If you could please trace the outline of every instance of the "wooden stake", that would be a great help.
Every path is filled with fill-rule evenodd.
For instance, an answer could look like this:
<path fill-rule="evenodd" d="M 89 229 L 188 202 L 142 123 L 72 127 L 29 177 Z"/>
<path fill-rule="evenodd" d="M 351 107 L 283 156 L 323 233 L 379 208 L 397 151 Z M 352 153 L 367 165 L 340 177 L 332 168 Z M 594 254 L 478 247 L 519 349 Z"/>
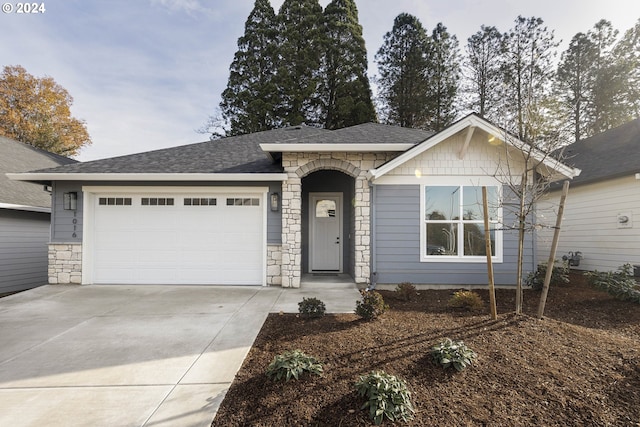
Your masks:
<path fill-rule="evenodd" d="M 537 316 L 538 314 L 538 319 L 542 319 L 543 317 L 545 307 L 553 269 L 555 262 L 556 251 L 559 241 L 559 237 L 563 216 L 565 201 L 568 194 L 569 185 L 569 181 L 565 181 L 563 187 L 554 233 L 550 252 L 544 281 Z"/>
<path fill-rule="evenodd" d="M 488 281 L 490 301 L 491 317 L 495 321 L 497 318 L 497 312 L 493 272 L 491 242 L 491 235 L 489 225 L 489 216 L 487 192 L 487 187 L 483 185 L 482 190 L 484 217 L 485 246 L 487 261 Z"/>

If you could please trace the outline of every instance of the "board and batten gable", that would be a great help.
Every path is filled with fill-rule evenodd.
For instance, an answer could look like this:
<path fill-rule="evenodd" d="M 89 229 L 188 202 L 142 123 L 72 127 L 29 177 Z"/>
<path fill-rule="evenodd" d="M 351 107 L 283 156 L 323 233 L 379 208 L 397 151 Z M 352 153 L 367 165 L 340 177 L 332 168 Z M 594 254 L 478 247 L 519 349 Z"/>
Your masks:
<path fill-rule="evenodd" d="M 390 171 L 386 175 L 375 180 L 373 188 L 373 271 L 377 273 L 377 282 L 384 285 L 405 282 L 423 285 L 464 286 L 471 285 L 479 286 L 487 284 L 487 272 L 486 261 L 478 260 L 470 261 L 460 260 L 445 262 L 421 260 L 421 239 L 423 215 L 421 203 L 421 193 L 426 185 L 496 186 L 502 189 L 503 197 L 507 197 L 508 191 L 503 178 L 498 179 L 493 176 L 509 169 L 515 174 L 522 172 L 522 164 L 515 155 L 508 159 L 505 146 L 488 144 L 487 135 L 481 132 L 475 134 L 461 156 L 467 132 L 461 132 L 434 146 Z M 499 260 L 493 260 L 495 284 L 503 286 L 516 286 L 517 230 L 508 229 L 515 221 L 515 214 L 504 208 L 501 230 L 502 246 Z M 523 271 L 533 271 L 535 264 L 534 236 L 526 234 Z"/>
<path fill-rule="evenodd" d="M 564 210 L 564 214 L 559 243 L 556 254 L 557 260 L 570 252 L 580 251 L 583 257 L 576 269 L 583 270 L 614 271 L 624 264 L 640 265 L 640 180 L 633 175 L 570 187 Z M 540 203 L 538 215 L 551 224 L 554 223 L 561 192 L 553 191 Z M 545 228 L 538 233 L 537 246 L 538 258 L 545 261 L 548 257 L 553 234 L 552 228 Z M 622 217 L 628 217 L 626 223 Z"/>

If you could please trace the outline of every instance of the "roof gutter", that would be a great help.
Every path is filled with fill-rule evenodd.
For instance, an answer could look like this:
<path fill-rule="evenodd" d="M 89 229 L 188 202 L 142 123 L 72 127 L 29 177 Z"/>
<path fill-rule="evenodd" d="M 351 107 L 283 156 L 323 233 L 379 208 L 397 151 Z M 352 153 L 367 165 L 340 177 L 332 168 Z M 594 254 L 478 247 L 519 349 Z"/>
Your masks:
<path fill-rule="evenodd" d="M 3 203 L 0 202 L 0 209 L 7 209 L 25 211 L 45 213 L 51 213 L 51 208 L 45 207 L 41 207 L 22 205 Z"/>
<path fill-rule="evenodd" d="M 229 181 L 233 182 L 252 181 L 264 182 L 265 181 L 285 181 L 288 177 L 286 173 L 47 173 L 29 172 L 27 173 L 7 173 L 6 176 L 10 179 L 16 181 L 41 182 L 60 181 L 149 181 L 153 182 L 166 181 Z"/>

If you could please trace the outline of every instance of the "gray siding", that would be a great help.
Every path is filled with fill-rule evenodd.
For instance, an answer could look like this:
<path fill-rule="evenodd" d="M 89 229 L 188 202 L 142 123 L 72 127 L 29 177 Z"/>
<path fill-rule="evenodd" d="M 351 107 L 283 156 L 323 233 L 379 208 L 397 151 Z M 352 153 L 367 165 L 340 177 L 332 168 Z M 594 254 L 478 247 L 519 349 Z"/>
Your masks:
<path fill-rule="evenodd" d="M 486 263 L 448 263 L 420 262 L 420 185 L 380 185 L 375 187 L 373 231 L 374 245 L 374 263 L 372 270 L 378 273 L 378 284 L 394 284 L 407 281 L 417 284 L 450 285 L 479 285 L 487 283 Z M 503 263 L 494 263 L 495 284 L 500 285 L 515 285 L 515 279 L 517 248 L 517 232 L 505 231 L 503 233 Z M 534 264 L 532 238 L 525 242 L 526 249 L 524 267 L 525 271 L 531 271 Z M 505 218 L 505 224 L 513 223 L 513 218 Z"/>
<path fill-rule="evenodd" d="M 276 192 L 281 193 L 281 182 L 218 182 L 214 183 L 192 182 L 160 182 L 156 183 L 124 182 L 72 182 L 58 181 L 53 184 L 52 215 L 52 224 L 51 241 L 59 243 L 82 243 L 82 221 L 83 215 L 82 202 L 82 185 L 99 186 L 142 186 L 165 187 L 169 188 L 173 186 L 217 187 L 221 186 L 228 187 L 240 186 L 255 187 L 269 186 L 269 193 Z M 271 244 L 281 243 L 281 211 L 272 212 L 267 205 L 267 242 Z M 72 191 L 78 191 L 78 211 L 67 211 L 63 209 L 63 193 Z"/>
<path fill-rule="evenodd" d="M 4 209 L 0 209 L 0 294 L 10 292 L 24 290 L 47 284 L 47 274 L 48 248 L 50 217 L 49 213 L 41 213 Z"/>

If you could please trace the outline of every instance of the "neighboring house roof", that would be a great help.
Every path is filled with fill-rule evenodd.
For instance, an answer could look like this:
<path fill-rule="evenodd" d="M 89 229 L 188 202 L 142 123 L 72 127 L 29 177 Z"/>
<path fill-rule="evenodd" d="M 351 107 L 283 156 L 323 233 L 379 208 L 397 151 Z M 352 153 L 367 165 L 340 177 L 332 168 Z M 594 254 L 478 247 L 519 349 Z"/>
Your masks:
<path fill-rule="evenodd" d="M 594 136 L 572 144 L 566 147 L 564 153 L 566 157 L 565 163 L 579 168 L 585 171 L 573 181 L 572 185 L 584 184 L 633 174 L 640 173 L 640 118 Z"/>
<path fill-rule="evenodd" d="M 465 142 L 459 154 L 462 159 L 471 141 L 474 132 L 478 129 L 486 133 L 490 138 L 499 140 L 516 149 L 531 153 L 532 158 L 544 165 L 554 175 L 564 178 L 573 178 L 581 173 L 580 169 L 568 167 L 550 156 L 522 141 L 474 113 L 471 113 L 441 131 L 437 133 L 381 166 L 369 172 L 370 176 L 374 180 L 383 176 L 400 165 L 417 156 L 456 134 L 460 132 L 466 131 Z"/>
<path fill-rule="evenodd" d="M 7 208 L 25 210 L 47 211 L 50 207 L 51 199 L 50 194 L 43 189 L 42 185 L 26 182 L 12 181 L 4 174 L 9 173 L 20 173 L 32 170 L 76 163 L 77 161 L 63 156 L 48 152 L 0 135 L 0 208 Z"/>

